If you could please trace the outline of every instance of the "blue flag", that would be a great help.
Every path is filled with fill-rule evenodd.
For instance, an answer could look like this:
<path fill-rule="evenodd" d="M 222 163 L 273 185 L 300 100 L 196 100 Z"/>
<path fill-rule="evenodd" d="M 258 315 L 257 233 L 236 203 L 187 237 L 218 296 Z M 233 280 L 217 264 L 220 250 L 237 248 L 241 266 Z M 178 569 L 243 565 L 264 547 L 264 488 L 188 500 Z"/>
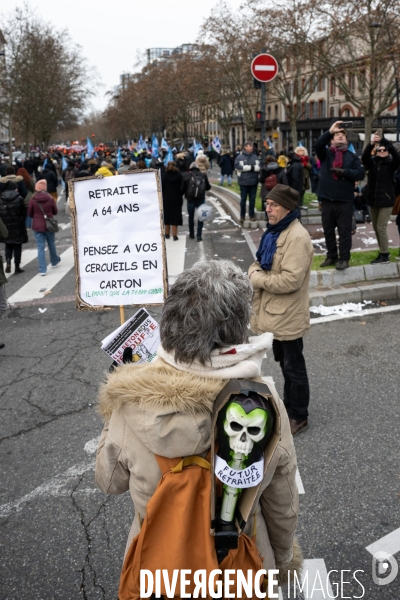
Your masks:
<path fill-rule="evenodd" d="M 66 159 L 64 155 L 63 154 L 61 166 L 62 171 L 64 171 L 68 166 L 68 164 Z M 63 188 L 67 187 L 63 179 L 61 179 L 61 183 Z"/>
<path fill-rule="evenodd" d="M 167 151 L 169 149 L 169 145 L 168 144 L 164 138 L 165 137 L 162 137 L 161 146 L 162 149 L 166 149 Z"/>
<path fill-rule="evenodd" d="M 298 143 L 299 148 L 300 147 L 304 147 L 302 142 L 300 140 Z"/>
<path fill-rule="evenodd" d="M 180 152 L 184 151 L 185 149 L 184 143 L 182 143 L 180 150 Z"/>
<path fill-rule="evenodd" d="M 88 137 L 87 139 L 87 153 L 89 158 L 91 158 L 95 153 L 94 147 L 92 143 Z"/>
<path fill-rule="evenodd" d="M 44 170 L 46 166 L 47 162 L 47 158 L 46 157 L 43 163 L 42 169 Z"/>
<path fill-rule="evenodd" d="M 169 161 L 173 162 L 173 156 L 171 148 L 168 145 L 168 150 L 164 160 L 164 164 L 166 167 Z"/>
<path fill-rule="evenodd" d="M 156 158 L 158 158 L 159 154 L 158 147 L 159 149 L 159 145 L 157 137 L 153 134 L 152 139 L 152 156 Z"/>
<path fill-rule="evenodd" d="M 348 146 L 348 150 L 353 153 L 355 154 L 356 152 L 352 143 L 351 142 Z"/>
<path fill-rule="evenodd" d="M 82 162 L 86 161 L 85 160 L 85 156 L 84 152 L 82 152 L 81 157 Z"/>
<path fill-rule="evenodd" d="M 194 149 L 194 156 L 196 157 L 199 151 L 199 150 L 203 150 L 203 148 L 201 143 L 200 143 L 196 144 L 196 145 Z"/>
<path fill-rule="evenodd" d="M 121 166 L 123 162 L 122 155 L 120 147 L 118 147 L 117 156 L 117 170 Z"/>

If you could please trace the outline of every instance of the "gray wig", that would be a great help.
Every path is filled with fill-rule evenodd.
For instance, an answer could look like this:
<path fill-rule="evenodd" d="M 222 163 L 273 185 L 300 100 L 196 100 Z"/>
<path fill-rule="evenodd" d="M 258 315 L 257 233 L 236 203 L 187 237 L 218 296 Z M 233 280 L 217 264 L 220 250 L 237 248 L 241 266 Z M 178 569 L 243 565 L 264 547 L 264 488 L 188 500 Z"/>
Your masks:
<path fill-rule="evenodd" d="M 199 261 L 191 268 L 183 272 L 172 285 L 161 316 L 160 330 L 161 342 L 164 349 L 173 354 L 176 362 L 190 363 L 195 359 L 204 365 L 208 362 L 213 349 L 248 342 L 248 326 L 251 312 L 252 286 L 247 275 L 231 261 L 225 260 Z"/>

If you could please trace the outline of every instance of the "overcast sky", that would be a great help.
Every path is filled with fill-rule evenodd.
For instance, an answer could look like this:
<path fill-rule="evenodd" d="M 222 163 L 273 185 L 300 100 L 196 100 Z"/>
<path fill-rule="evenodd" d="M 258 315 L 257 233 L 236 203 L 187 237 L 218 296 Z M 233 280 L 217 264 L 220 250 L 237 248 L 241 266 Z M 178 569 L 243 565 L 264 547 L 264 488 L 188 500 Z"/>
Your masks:
<path fill-rule="evenodd" d="M 92 103 L 97 110 L 105 108 L 107 101 L 104 94 L 119 83 L 119 75 L 124 72 L 132 72 L 137 53 L 151 47 L 175 47 L 185 43 L 193 43 L 197 37 L 202 20 L 210 15 L 213 7 L 218 4 L 218 0 L 108 0 L 72 2 L 56 2 L 52 0 L 30 0 L 29 4 L 42 19 L 54 24 L 55 29 L 66 28 L 74 42 L 82 46 L 82 53 L 90 65 L 96 67 L 101 80 Z M 10 0 L 5 10 L 3 6 L 1 12 L 7 14 L 16 5 L 21 6 L 22 2 Z M 227 0 L 233 9 L 237 9 L 241 5 L 241 0 Z"/>

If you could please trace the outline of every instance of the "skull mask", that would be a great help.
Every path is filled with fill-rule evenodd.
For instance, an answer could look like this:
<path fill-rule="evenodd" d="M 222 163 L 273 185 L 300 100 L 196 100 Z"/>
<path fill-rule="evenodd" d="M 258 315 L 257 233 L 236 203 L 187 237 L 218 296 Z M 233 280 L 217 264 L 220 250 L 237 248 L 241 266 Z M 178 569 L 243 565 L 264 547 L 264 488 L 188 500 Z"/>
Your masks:
<path fill-rule="evenodd" d="M 233 452 L 242 454 L 247 457 L 251 452 L 255 442 L 259 442 L 266 434 L 268 415 L 264 409 L 256 408 L 247 413 L 237 402 L 231 402 L 226 411 L 226 415 L 224 423 L 224 431 L 229 437 L 229 445 Z"/>

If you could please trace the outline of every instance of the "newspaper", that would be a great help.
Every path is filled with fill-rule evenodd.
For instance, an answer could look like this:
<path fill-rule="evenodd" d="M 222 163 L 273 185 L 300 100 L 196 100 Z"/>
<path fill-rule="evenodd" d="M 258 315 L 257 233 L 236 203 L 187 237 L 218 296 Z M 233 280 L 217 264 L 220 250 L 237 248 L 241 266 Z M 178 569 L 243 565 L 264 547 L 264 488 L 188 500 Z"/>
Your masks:
<path fill-rule="evenodd" d="M 131 347 L 133 354 L 132 361 L 138 363 L 151 362 L 155 357 L 160 341 L 159 325 L 150 315 L 146 310 L 142 308 L 133 315 L 130 319 L 109 335 L 102 341 L 102 349 L 114 360 L 119 364 L 123 364 L 123 352 L 125 348 Z"/>

